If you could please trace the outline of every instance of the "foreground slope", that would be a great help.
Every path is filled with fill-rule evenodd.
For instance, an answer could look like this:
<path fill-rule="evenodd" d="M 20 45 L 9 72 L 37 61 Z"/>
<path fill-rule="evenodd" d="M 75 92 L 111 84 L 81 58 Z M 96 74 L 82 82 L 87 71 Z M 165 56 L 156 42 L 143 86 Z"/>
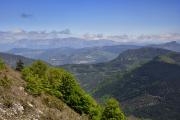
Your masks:
<path fill-rule="evenodd" d="M 23 119 L 27 120 L 31 119 L 46 120 L 87 120 L 85 119 L 94 120 L 100 120 L 102 117 L 102 113 L 109 118 L 120 120 L 125 120 L 125 116 L 119 107 L 118 101 L 114 99 L 109 100 L 113 102 L 108 102 L 105 107 L 101 106 L 88 94 L 81 88 L 74 77 L 68 72 L 62 69 L 49 66 L 41 61 L 36 61 L 31 65 L 21 70 L 22 76 L 21 75 L 5 65 L 1 60 L 0 62 L 0 116 L 2 119 L 15 120 Z M 110 108 L 110 117 L 108 112 L 104 111 Z"/>
<path fill-rule="evenodd" d="M 7 120 L 58 120 L 83 120 L 87 118 L 83 117 L 82 117 L 77 113 L 66 105 L 65 103 L 58 99 L 54 97 L 50 96 L 46 94 L 42 94 L 42 95 L 37 97 L 33 96 L 26 92 L 25 87 L 27 83 L 22 79 L 21 80 L 21 75 L 17 72 L 16 72 L 9 67 L 5 66 L 7 67 L 4 70 L 0 70 L 0 119 Z"/>
<path fill-rule="evenodd" d="M 169 53 L 169 54 L 161 56 L 156 57 L 151 61 L 125 74 L 120 78 L 116 78 L 116 76 L 114 76 L 115 81 L 112 81 L 112 82 L 100 87 L 95 91 L 94 96 L 98 99 L 102 98 L 104 96 L 112 96 L 116 98 L 122 103 L 123 107 L 127 114 L 132 114 L 138 117 L 146 118 L 150 118 L 153 120 L 179 120 L 180 118 L 179 112 L 180 110 L 180 74 L 180 54 L 176 53 Z"/>

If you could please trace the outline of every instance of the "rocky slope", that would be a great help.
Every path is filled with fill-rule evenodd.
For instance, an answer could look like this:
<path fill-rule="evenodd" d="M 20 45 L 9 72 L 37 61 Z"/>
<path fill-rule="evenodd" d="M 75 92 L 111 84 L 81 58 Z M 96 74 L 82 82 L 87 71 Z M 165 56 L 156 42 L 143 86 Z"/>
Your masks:
<path fill-rule="evenodd" d="M 3 120 L 83 120 L 87 118 L 82 116 L 75 112 L 59 99 L 56 98 L 45 94 L 36 97 L 31 95 L 26 92 L 25 88 L 26 82 L 22 79 L 21 78 L 21 74 L 11 69 L 10 67 L 6 66 L 4 70 L 0 70 L 0 119 Z"/>

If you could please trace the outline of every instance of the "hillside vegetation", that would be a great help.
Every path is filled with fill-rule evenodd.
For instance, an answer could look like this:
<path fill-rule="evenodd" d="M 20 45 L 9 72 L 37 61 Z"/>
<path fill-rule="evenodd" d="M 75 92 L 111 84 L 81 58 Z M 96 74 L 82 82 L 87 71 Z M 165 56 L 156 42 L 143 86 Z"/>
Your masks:
<path fill-rule="evenodd" d="M 103 85 L 98 87 L 94 92 L 94 96 L 100 100 L 106 96 L 114 97 L 122 103 L 124 112 L 129 115 L 133 114 L 137 117 L 144 118 L 150 118 L 153 120 L 180 120 L 179 110 L 180 112 L 180 87 L 179 89 L 180 83 L 180 65 L 179 67 L 180 61 L 180 54 L 176 53 L 169 53 L 169 54 L 161 56 L 156 57 L 151 61 L 137 68 L 122 75 L 118 78 L 114 77 L 115 80 L 110 83 L 109 82 Z"/>
<path fill-rule="evenodd" d="M 9 67 L 4 65 L 0 63 L 1 69 L 3 65 L 3 69 L 0 70 L 0 119 L 3 120 L 85 120 L 89 119 L 85 116 L 81 116 L 64 103 L 63 101 L 57 98 L 44 93 L 40 95 L 35 97 L 36 96 L 31 95 L 25 90 L 27 83 L 21 78 L 21 74 L 18 73 L 13 70 Z"/>
<path fill-rule="evenodd" d="M 69 73 L 62 69 L 50 67 L 44 63 L 40 61 L 35 61 L 31 66 L 27 67 L 22 70 L 22 75 L 8 67 L 1 61 L 0 80 L 1 96 L 0 103 L 0 116 L 2 119 L 15 120 L 23 119 L 27 120 L 31 119 L 48 120 L 85 120 L 87 119 L 98 120 L 102 119 L 102 112 L 104 115 L 104 110 L 111 106 L 108 102 L 105 107 L 98 105 L 94 99 L 89 95 L 83 91 L 77 83 L 74 77 Z M 116 106 L 111 108 L 112 116 L 107 116 L 107 120 L 110 119 L 124 120 L 125 118 L 117 103 Z M 118 101 L 112 100 L 116 103 Z"/>
<path fill-rule="evenodd" d="M 180 57 L 179 53 L 174 52 L 158 48 L 139 48 L 141 49 L 128 50 L 122 53 L 115 59 L 109 62 L 96 64 L 87 65 L 70 65 L 62 66 L 66 69 L 69 70 L 76 75 L 82 87 L 92 94 L 99 102 L 103 102 L 110 97 L 114 97 L 121 103 L 123 110 L 127 116 L 133 116 L 144 119 L 161 120 L 178 120 L 179 118 L 178 112 L 180 111 L 179 104 L 180 91 L 178 86 L 180 86 L 179 80 L 180 76 L 180 71 L 179 67 L 180 63 Z"/>
<path fill-rule="evenodd" d="M 102 84 L 106 79 L 110 80 L 114 79 L 114 76 L 118 77 L 122 76 L 119 73 L 119 72 L 123 73 L 127 71 L 135 68 L 151 60 L 155 57 L 160 55 L 164 55 L 173 52 L 171 51 L 158 48 L 138 48 L 140 49 L 135 49 L 127 50 L 123 52 L 115 59 L 108 62 L 95 64 L 73 65 L 67 65 L 61 66 L 64 68 L 69 71 L 70 71 L 75 74 L 76 78 L 77 77 L 80 84 L 85 90 L 89 92 L 93 92 L 93 91 L 97 86 Z M 92 78 L 93 75 L 93 80 Z"/>

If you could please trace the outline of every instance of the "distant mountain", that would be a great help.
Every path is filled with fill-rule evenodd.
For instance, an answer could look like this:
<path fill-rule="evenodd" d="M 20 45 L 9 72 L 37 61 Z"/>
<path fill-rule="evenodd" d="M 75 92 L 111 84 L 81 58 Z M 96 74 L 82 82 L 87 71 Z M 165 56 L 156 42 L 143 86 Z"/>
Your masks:
<path fill-rule="evenodd" d="M 113 79 L 112 76 L 119 74 L 119 71 L 123 72 L 122 73 L 135 68 L 151 60 L 155 57 L 160 55 L 164 55 L 170 53 L 171 53 L 171 51 L 158 48 L 149 48 L 144 47 L 144 48 L 135 49 L 127 50 L 123 52 L 115 59 L 108 62 L 95 64 L 68 65 L 61 66 L 75 74 L 75 75 L 79 80 L 80 83 L 83 88 L 89 92 L 91 92 L 99 85 L 97 84 L 101 84 L 103 81 L 108 79 L 109 81 Z"/>
<path fill-rule="evenodd" d="M 20 55 L 26 57 L 35 59 L 39 57 L 38 56 L 45 52 L 46 50 L 41 49 L 37 49 L 23 48 L 15 48 L 11 49 L 5 52 L 16 55 Z"/>
<path fill-rule="evenodd" d="M 123 107 L 126 114 L 132 114 L 140 118 L 149 118 L 153 120 L 180 120 L 179 110 L 180 111 L 180 74 L 180 53 L 168 53 L 167 55 L 159 56 L 135 69 L 124 74 L 119 73 L 119 77 L 114 76 L 114 80 L 110 82 L 108 81 L 100 86 L 94 91 L 94 95 L 97 99 L 104 98 L 109 96 L 113 96 L 121 102 Z"/>
<path fill-rule="evenodd" d="M 166 49 L 178 52 L 180 52 L 180 43 L 176 42 L 177 41 L 174 41 L 166 43 L 162 44 L 152 45 L 149 46 L 154 47 Z"/>
<path fill-rule="evenodd" d="M 24 57 L 19 55 L 14 55 L 6 53 L 1 53 L 0 51 L 0 58 L 3 59 L 4 62 L 9 65 L 13 67 L 17 66 L 16 65 L 16 63 L 18 60 L 22 60 L 25 65 L 30 65 L 33 61 L 34 63 L 34 60 L 29 58 Z"/>
<path fill-rule="evenodd" d="M 43 39 L 31 40 L 25 39 L 17 41 L 16 40 L 13 44 L 15 49 L 16 48 L 23 48 L 38 49 L 42 49 L 59 48 L 67 47 L 70 48 L 80 48 L 91 47 L 100 46 L 115 45 L 120 44 L 120 43 L 109 40 L 103 40 L 105 39 L 99 40 L 89 40 L 78 38 L 72 37 L 68 37 L 70 38 L 65 38 L 49 39 Z"/>
<path fill-rule="evenodd" d="M 44 49 L 37 49 L 19 48 L 15 48 L 8 51 L 8 53 L 14 54 L 17 55 L 21 55 L 30 58 L 37 59 L 41 59 L 53 65 L 73 64 L 82 64 L 89 63 L 87 64 L 93 63 L 106 62 L 111 60 L 117 57 L 119 54 L 120 53 L 128 49 L 140 48 L 138 47 L 140 46 L 130 45 L 114 45 L 116 46 L 111 46 L 95 47 L 81 48 L 79 49 L 63 47 L 65 48 Z"/>

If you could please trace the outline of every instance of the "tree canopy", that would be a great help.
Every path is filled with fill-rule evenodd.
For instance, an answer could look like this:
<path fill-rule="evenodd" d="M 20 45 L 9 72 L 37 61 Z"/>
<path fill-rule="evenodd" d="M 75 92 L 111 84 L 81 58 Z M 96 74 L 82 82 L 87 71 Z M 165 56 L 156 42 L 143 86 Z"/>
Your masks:
<path fill-rule="evenodd" d="M 104 111 L 103 111 L 101 120 L 125 120 L 125 117 L 119 106 L 119 104 L 117 100 L 113 98 L 111 98 L 108 100 L 107 101 L 105 105 Z"/>
<path fill-rule="evenodd" d="M 43 93 L 47 93 L 56 97 L 63 100 L 63 101 L 77 112 L 81 114 L 85 114 L 89 115 L 89 118 L 94 119 L 99 119 L 100 115 L 101 109 L 94 99 L 83 90 L 82 90 L 74 77 L 69 73 L 64 70 L 59 68 L 49 67 L 44 63 L 41 61 L 37 61 L 30 66 L 23 69 L 22 73 L 23 77 L 27 82 L 27 84 L 26 88 L 31 94 L 36 95 L 40 95 Z"/>

